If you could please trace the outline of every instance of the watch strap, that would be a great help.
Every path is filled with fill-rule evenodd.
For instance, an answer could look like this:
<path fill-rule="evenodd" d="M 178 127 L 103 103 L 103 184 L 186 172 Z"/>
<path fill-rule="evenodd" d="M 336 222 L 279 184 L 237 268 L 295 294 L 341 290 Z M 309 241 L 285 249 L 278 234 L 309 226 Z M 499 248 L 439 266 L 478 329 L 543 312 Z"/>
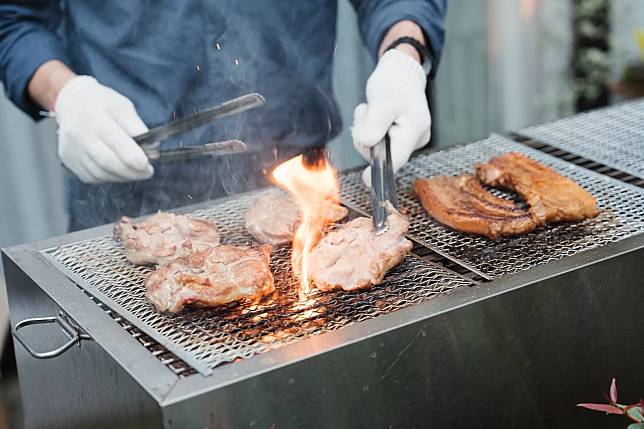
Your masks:
<path fill-rule="evenodd" d="M 388 46 L 385 50 L 385 52 L 394 49 L 398 46 L 402 44 L 408 44 L 412 46 L 418 53 L 420 58 L 420 62 L 423 68 L 428 75 L 431 70 L 433 57 L 431 50 L 416 39 L 408 36 L 404 36 L 397 39 Z"/>

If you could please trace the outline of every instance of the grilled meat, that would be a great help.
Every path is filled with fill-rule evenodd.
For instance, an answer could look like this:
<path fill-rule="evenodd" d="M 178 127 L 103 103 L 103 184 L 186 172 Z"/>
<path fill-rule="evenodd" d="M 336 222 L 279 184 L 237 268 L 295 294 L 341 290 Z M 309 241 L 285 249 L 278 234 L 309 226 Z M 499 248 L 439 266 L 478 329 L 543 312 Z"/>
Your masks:
<path fill-rule="evenodd" d="M 482 235 L 495 240 L 500 237 L 521 234 L 534 230 L 538 224 L 532 214 L 515 203 L 495 196 L 486 190 L 472 174 L 451 177 L 445 176 L 438 176 L 427 179 L 417 179 L 414 185 L 415 192 L 427 212 L 438 221 L 450 227 L 463 232 Z"/>
<path fill-rule="evenodd" d="M 274 245 L 290 242 L 301 221 L 301 213 L 294 200 L 288 195 L 278 190 L 272 190 L 264 193 L 255 199 L 245 215 L 246 230 L 256 239 L 261 242 Z M 327 219 L 331 222 L 336 222 L 347 216 L 347 209 L 331 201 L 327 201 L 325 206 Z"/>
<path fill-rule="evenodd" d="M 486 163 L 476 165 L 477 174 L 481 181 L 488 185 L 516 192 L 530 205 L 529 209 L 539 225 L 567 221 L 577 221 L 598 216 L 598 211 L 595 199 L 578 184 L 547 167 L 535 161 L 520 153 L 513 152 L 495 157 Z"/>
<path fill-rule="evenodd" d="M 161 264 L 178 257 L 185 256 L 194 251 L 207 250 L 219 244 L 219 235 L 217 225 L 213 222 L 208 220 L 195 218 L 189 215 L 178 215 L 160 212 L 137 224 L 127 217 L 123 217 L 114 227 L 114 237 L 123 242 L 127 260 L 137 265 Z"/>
<path fill-rule="evenodd" d="M 401 262 L 412 247 L 412 243 L 403 236 L 408 230 L 409 222 L 406 218 L 390 207 L 390 212 L 387 220 L 388 228 L 385 232 L 377 236 L 370 218 L 363 217 L 357 218 L 333 231 L 329 232 L 317 245 L 312 251 L 309 257 L 308 275 L 317 288 L 323 291 L 342 289 L 349 291 L 369 288 L 382 282 L 386 272 Z"/>
<path fill-rule="evenodd" d="M 171 261 L 150 273 L 145 282 L 146 296 L 158 311 L 177 313 L 186 305 L 193 305 L 203 307 L 213 307 L 244 299 L 257 299 L 274 291 L 273 278 L 269 268 L 270 256 L 270 246 L 238 247 L 226 245 L 221 245 L 211 249 L 198 251 Z"/>

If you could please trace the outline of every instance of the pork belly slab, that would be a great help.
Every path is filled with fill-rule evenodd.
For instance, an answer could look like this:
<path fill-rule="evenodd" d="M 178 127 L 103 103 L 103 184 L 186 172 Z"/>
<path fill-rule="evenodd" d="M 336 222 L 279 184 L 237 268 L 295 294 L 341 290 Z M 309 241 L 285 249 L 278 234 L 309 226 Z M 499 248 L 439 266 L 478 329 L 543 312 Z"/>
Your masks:
<path fill-rule="evenodd" d="M 489 162 L 477 164 L 476 169 L 479 179 L 487 185 L 516 192 L 528 203 L 530 211 L 540 225 L 566 221 L 577 221 L 598 216 L 595 198 L 574 181 L 563 176 L 551 169 L 518 152 L 511 152 L 506 154 L 492 158 Z"/>
<path fill-rule="evenodd" d="M 278 190 L 272 190 L 263 193 L 255 199 L 245 215 L 245 223 L 247 231 L 259 242 L 275 245 L 291 242 L 296 231 L 301 222 L 301 213 L 293 198 L 287 194 Z M 348 213 L 347 209 L 331 201 L 326 201 L 325 206 L 326 218 L 332 223 L 343 219 Z"/>
<path fill-rule="evenodd" d="M 412 247 L 412 243 L 404 237 L 409 227 L 409 221 L 391 207 L 387 220 L 388 230 L 377 237 L 371 218 L 362 217 L 357 218 L 330 232 L 320 241 L 310 254 L 308 271 L 309 277 L 320 291 L 328 291 L 339 289 L 350 291 L 369 288 L 382 282 L 387 271 L 399 264 Z"/>
<path fill-rule="evenodd" d="M 122 241 L 125 251 L 127 260 L 136 265 L 161 264 L 178 257 L 186 256 L 194 251 L 206 250 L 218 245 L 220 239 L 216 223 L 205 219 L 196 218 L 189 215 L 180 215 L 160 212 L 137 224 L 130 218 L 124 217 L 115 225 L 114 234 L 116 239 Z"/>
<path fill-rule="evenodd" d="M 270 271 L 270 246 L 266 245 L 247 247 L 221 245 L 208 250 L 197 251 L 189 255 L 168 262 L 149 274 L 145 282 L 146 296 L 159 312 L 177 313 L 185 306 L 213 307 L 244 299 L 257 299 L 274 291 L 273 277 Z"/>
<path fill-rule="evenodd" d="M 439 222 L 459 231 L 486 236 L 492 239 L 526 233 L 536 229 L 537 223 L 532 214 L 515 203 L 495 196 L 485 189 L 473 175 L 462 175 L 460 176 L 438 176 L 426 179 L 418 179 L 414 184 L 414 190 L 426 211 Z"/>

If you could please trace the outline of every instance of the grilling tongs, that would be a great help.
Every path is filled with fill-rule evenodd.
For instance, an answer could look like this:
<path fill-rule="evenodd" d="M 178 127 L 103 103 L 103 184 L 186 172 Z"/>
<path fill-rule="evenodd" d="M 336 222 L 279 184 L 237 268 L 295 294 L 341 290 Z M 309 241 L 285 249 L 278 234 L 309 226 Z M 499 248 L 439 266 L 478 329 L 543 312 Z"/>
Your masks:
<path fill-rule="evenodd" d="M 188 159 L 206 155 L 217 156 L 243 152 L 247 149 L 246 144 L 239 140 L 229 140 L 165 150 L 158 150 L 160 142 L 168 138 L 207 124 L 224 117 L 242 112 L 263 105 L 266 101 L 260 93 L 250 93 L 223 103 L 217 106 L 206 109 L 190 117 L 173 120 L 164 125 L 152 129 L 145 133 L 134 137 L 135 141 L 140 145 L 150 160 L 167 160 Z"/>
<path fill-rule="evenodd" d="M 391 156 L 391 151 L 389 134 L 387 133 L 382 140 L 370 148 L 371 166 L 371 190 L 373 221 L 374 227 L 378 236 L 387 230 L 388 203 L 398 211 L 398 201 L 396 191 L 396 185 Z"/>

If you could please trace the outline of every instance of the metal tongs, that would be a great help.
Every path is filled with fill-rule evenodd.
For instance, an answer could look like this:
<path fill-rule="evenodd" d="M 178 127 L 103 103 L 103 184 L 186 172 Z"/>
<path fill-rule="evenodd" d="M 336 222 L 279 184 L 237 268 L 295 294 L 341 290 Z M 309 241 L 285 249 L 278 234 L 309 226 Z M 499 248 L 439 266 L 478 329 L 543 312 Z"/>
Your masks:
<path fill-rule="evenodd" d="M 384 233 L 387 229 L 388 205 L 391 204 L 397 211 L 399 207 L 396 190 L 396 185 L 391 156 L 391 151 L 389 133 L 378 143 L 370 148 L 371 166 L 371 189 L 373 224 L 377 235 Z"/>
<path fill-rule="evenodd" d="M 260 93 L 250 93 L 223 103 L 217 106 L 206 109 L 191 117 L 172 120 L 166 124 L 152 129 L 133 138 L 139 144 L 150 160 L 168 160 L 189 159 L 206 155 L 213 156 L 218 156 L 244 152 L 247 148 L 246 144 L 239 140 L 230 140 L 164 150 L 158 150 L 161 141 L 196 128 L 210 123 L 218 119 L 245 111 L 263 105 L 266 101 Z"/>

